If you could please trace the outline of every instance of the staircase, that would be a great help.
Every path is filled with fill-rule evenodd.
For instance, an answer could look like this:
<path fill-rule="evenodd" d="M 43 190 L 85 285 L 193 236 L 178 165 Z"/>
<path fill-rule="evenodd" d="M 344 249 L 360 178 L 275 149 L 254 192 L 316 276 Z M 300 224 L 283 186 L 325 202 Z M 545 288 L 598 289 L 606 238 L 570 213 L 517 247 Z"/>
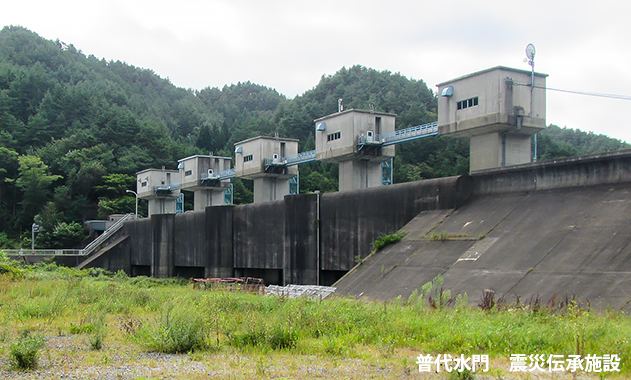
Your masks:
<path fill-rule="evenodd" d="M 82 255 L 87 257 L 94 252 L 107 240 L 115 233 L 120 230 L 126 221 L 131 219 L 135 219 L 135 214 L 129 213 L 117 221 L 113 224 L 99 236 L 85 247 L 82 251 Z"/>

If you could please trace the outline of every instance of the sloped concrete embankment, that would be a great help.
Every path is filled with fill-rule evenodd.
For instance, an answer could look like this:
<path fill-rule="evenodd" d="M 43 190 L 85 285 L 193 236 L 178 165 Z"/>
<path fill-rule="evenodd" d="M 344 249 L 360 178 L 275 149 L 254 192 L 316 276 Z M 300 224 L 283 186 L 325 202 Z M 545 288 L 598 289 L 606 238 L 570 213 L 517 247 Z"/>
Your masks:
<path fill-rule="evenodd" d="M 406 297 L 440 274 L 444 277 L 444 288 L 456 293 L 467 293 L 471 302 L 477 302 L 484 289 L 492 289 L 510 301 L 518 294 L 524 302 L 537 295 L 545 302 L 554 296 L 574 295 L 598 307 L 629 308 L 631 301 L 631 185 L 631 156 L 628 152 L 548 163 L 532 164 L 510 170 L 490 171 L 473 176 L 474 193 L 471 199 L 459 209 L 422 212 L 402 229 L 409 233 L 401 242 L 376 253 L 337 283 L 338 293 L 374 299 L 391 299 L 400 295 Z M 445 241 L 428 239 L 432 232 L 447 237 Z"/>

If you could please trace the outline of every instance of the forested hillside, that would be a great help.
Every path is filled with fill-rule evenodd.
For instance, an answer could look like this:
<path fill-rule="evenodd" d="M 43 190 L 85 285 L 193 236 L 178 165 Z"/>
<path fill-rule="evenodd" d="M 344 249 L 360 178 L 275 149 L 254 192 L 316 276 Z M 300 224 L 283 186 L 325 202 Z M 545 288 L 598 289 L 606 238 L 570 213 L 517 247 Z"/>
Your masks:
<path fill-rule="evenodd" d="M 0 31 L 0 248 L 19 245 L 30 246 L 30 226 L 35 221 L 45 228 L 35 242 L 42 247 L 69 247 L 77 244 L 86 236 L 81 222 L 116 212 L 132 212 L 135 199 L 124 192 L 135 187 L 135 172 L 152 167 L 176 168 L 178 159 L 195 154 L 215 154 L 232 156 L 234 142 L 259 135 L 279 135 L 300 139 L 300 150 L 314 149 L 313 120 L 336 111 L 338 98 L 342 98 L 346 108 L 368 108 L 397 114 L 397 129 L 435 120 L 437 99 L 424 82 L 386 71 L 381 72 L 360 66 L 345 68 L 330 76 L 323 76 L 316 87 L 293 99 L 288 99 L 273 89 L 247 82 L 196 91 L 176 87 L 150 70 L 137 68 L 119 61 L 108 61 L 84 54 L 71 44 L 43 39 L 35 33 L 20 27 L 6 27 Z M 399 145 L 395 162 L 395 182 L 468 173 L 468 145 L 466 140 L 437 137 Z M 540 156 L 544 159 L 630 147 L 617 140 L 573 130 L 551 127 L 540 136 Z M 335 191 L 337 187 L 337 165 L 312 163 L 301 167 L 301 191 Z M 235 180 L 235 203 L 251 201 L 250 182 Z"/>

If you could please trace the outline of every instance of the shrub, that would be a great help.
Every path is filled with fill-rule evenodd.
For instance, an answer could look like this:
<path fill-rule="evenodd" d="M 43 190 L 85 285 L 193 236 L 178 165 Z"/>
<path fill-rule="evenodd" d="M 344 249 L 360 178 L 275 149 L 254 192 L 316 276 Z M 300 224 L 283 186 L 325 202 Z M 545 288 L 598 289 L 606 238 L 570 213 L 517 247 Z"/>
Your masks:
<path fill-rule="evenodd" d="M 344 356 L 347 352 L 347 342 L 343 339 L 339 337 L 327 337 L 323 342 L 325 354 L 326 353 L 333 356 Z"/>
<path fill-rule="evenodd" d="M 268 341 L 270 345 L 273 349 L 281 349 L 294 348 L 298 339 L 298 335 L 292 327 L 290 327 L 279 325 L 275 325 L 271 330 L 268 336 Z"/>
<path fill-rule="evenodd" d="M 89 338 L 89 342 L 90 346 L 93 350 L 99 350 L 102 348 L 103 344 L 107 331 L 107 325 L 105 322 L 105 318 L 106 314 L 104 312 L 100 312 L 92 316 L 92 325 L 94 328 L 92 333 Z"/>
<path fill-rule="evenodd" d="M 89 340 L 90 347 L 94 350 L 101 350 L 105 336 L 104 331 L 105 330 L 101 329 L 94 332 L 94 333 L 90 335 Z"/>
<path fill-rule="evenodd" d="M 258 324 L 253 324 L 247 327 L 246 331 L 240 332 L 231 332 L 227 334 L 231 345 L 232 345 L 238 348 L 255 347 L 260 347 L 265 345 L 266 341 L 266 331 L 265 327 Z"/>
<path fill-rule="evenodd" d="M 376 239 L 372 244 L 374 251 L 378 251 L 388 245 L 391 244 L 398 242 L 404 237 L 404 233 L 399 231 L 391 234 L 381 236 Z"/>
<path fill-rule="evenodd" d="M 230 344 L 238 348 L 255 347 L 268 347 L 274 349 L 285 349 L 294 348 L 298 340 L 298 334 L 294 328 L 281 322 L 271 325 L 256 322 L 251 324 L 242 332 L 233 332 L 228 334 Z"/>
<path fill-rule="evenodd" d="M 23 277 L 23 270 L 21 265 L 22 264 L 18 262 L 9 258 L 5 251 L 0 250 L 0 274 L 8 274 L 11 278 L 15 279 Z"/>
<path fill-rule="evenodd" d="M 44 347 L 45 342 L 44 338 L 36 335 L 31 335 L 28 330 L 25 330 L 18 339 L 11 344 L 9 348 L 10 356 L 10 362 L 13 367 L 20 370 L 31 370 L 36 368 L 38 363 L 39 350 Z"/>
<path fill-rule="evenodd" d="M 89 268 L 88 273 L 89 276 L 94 277 L 98 277 L 106 275 L 106 271 L 102 268 L 98 267 L 92 267 L 94 268 Z"/>
<path fill-rule="evenodd" d="M 189 304 L 174 306 L 167 306 L 158 320 L 153 323 L 143 323 L 136 334 L 136 338 L 141 345 L 150 350 L 158 352 L 169 353 L 186 353 L 206 346 L 206 333 L 207 325 L 201 313 L 193 306 Z"/>

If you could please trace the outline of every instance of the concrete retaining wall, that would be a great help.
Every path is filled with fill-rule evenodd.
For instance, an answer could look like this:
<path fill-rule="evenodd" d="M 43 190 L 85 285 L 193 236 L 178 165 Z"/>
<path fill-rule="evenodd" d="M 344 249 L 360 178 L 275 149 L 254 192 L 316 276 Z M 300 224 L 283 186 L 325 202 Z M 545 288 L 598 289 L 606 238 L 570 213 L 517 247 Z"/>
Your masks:
<path fill-rule="evenodd" d="M 371 243 L 380 235 L 397 231 L 422 210 L 447 209 L 457 208 L 470 196 L 470 177 L 451 177 L 426 181 L 323 195 L 309 194 L 286 196 L 284 200 L 249 205 L 208 207 L 204 212 L 189 212 L 182 214 L 155 215 L 150 218 L 127 222 L 118 234 L 126 234 L 131 237 L 90 264 L 114 271 L 122 269 L 133 275 L 150 275 L 158 277 L 225 277 L 246 275 L 261 277 L 272 283 L 315 284 L 330 284 L 354 265 L 356 256 L 365 257 L 371 252 Z"/>
<path fill-rule="evenodd" d="M 283 263 L 285 243 L 285 222 L 284 201 L 274 201 L 255 204 L 251 204 L 235 207 L 233 215 L 233 246 L 235 262 L 235 267 L 240 268 L 279 269 L 283 267 Z"/>
<path fill-rule="evenodd" d="M 323 194 L 321 205 L 321 223 L 322 270 L 349 271 L 356 263 L 356 257 L 364 258 L 370 253 L 372 244 L 379 236 L 397 231 L 418 214 L 426 210 L 453 209 L 459 207 L 469 198 L 471 190 L 471 178 L 467 176 L 436 179 L 371 188 L 354 191 Z"/>
<path fill-rule="evenodd" d="M 233 222 L 234 206 L 223 206 L 221 207 L 207 207 L 205 213 L 205 227 L 206 235 L 205 251 L 204 255 L 207 257 L 206 264 L 206 277 L 229 277 L 234 275 L 233 233 Z"/>
<path fill-rule="evenodd" d="M 205 215 L 201 212 L 176 214 L 174 222 L 174 265 L 182 267 L 205 267 L 207 260 L 205 241 L 207 229 L 197 227 L 205 225 Z"/>
<path fill-rule="evenodd" d="M 496 194 L 516 192 L 525 192 L 551 189 L 631 182 L 631 150 L 621 151 L 584 156 L 565 159 L 478 171 L 472 173 L 473 181 L 473 194 L 478 195 Z"/>

